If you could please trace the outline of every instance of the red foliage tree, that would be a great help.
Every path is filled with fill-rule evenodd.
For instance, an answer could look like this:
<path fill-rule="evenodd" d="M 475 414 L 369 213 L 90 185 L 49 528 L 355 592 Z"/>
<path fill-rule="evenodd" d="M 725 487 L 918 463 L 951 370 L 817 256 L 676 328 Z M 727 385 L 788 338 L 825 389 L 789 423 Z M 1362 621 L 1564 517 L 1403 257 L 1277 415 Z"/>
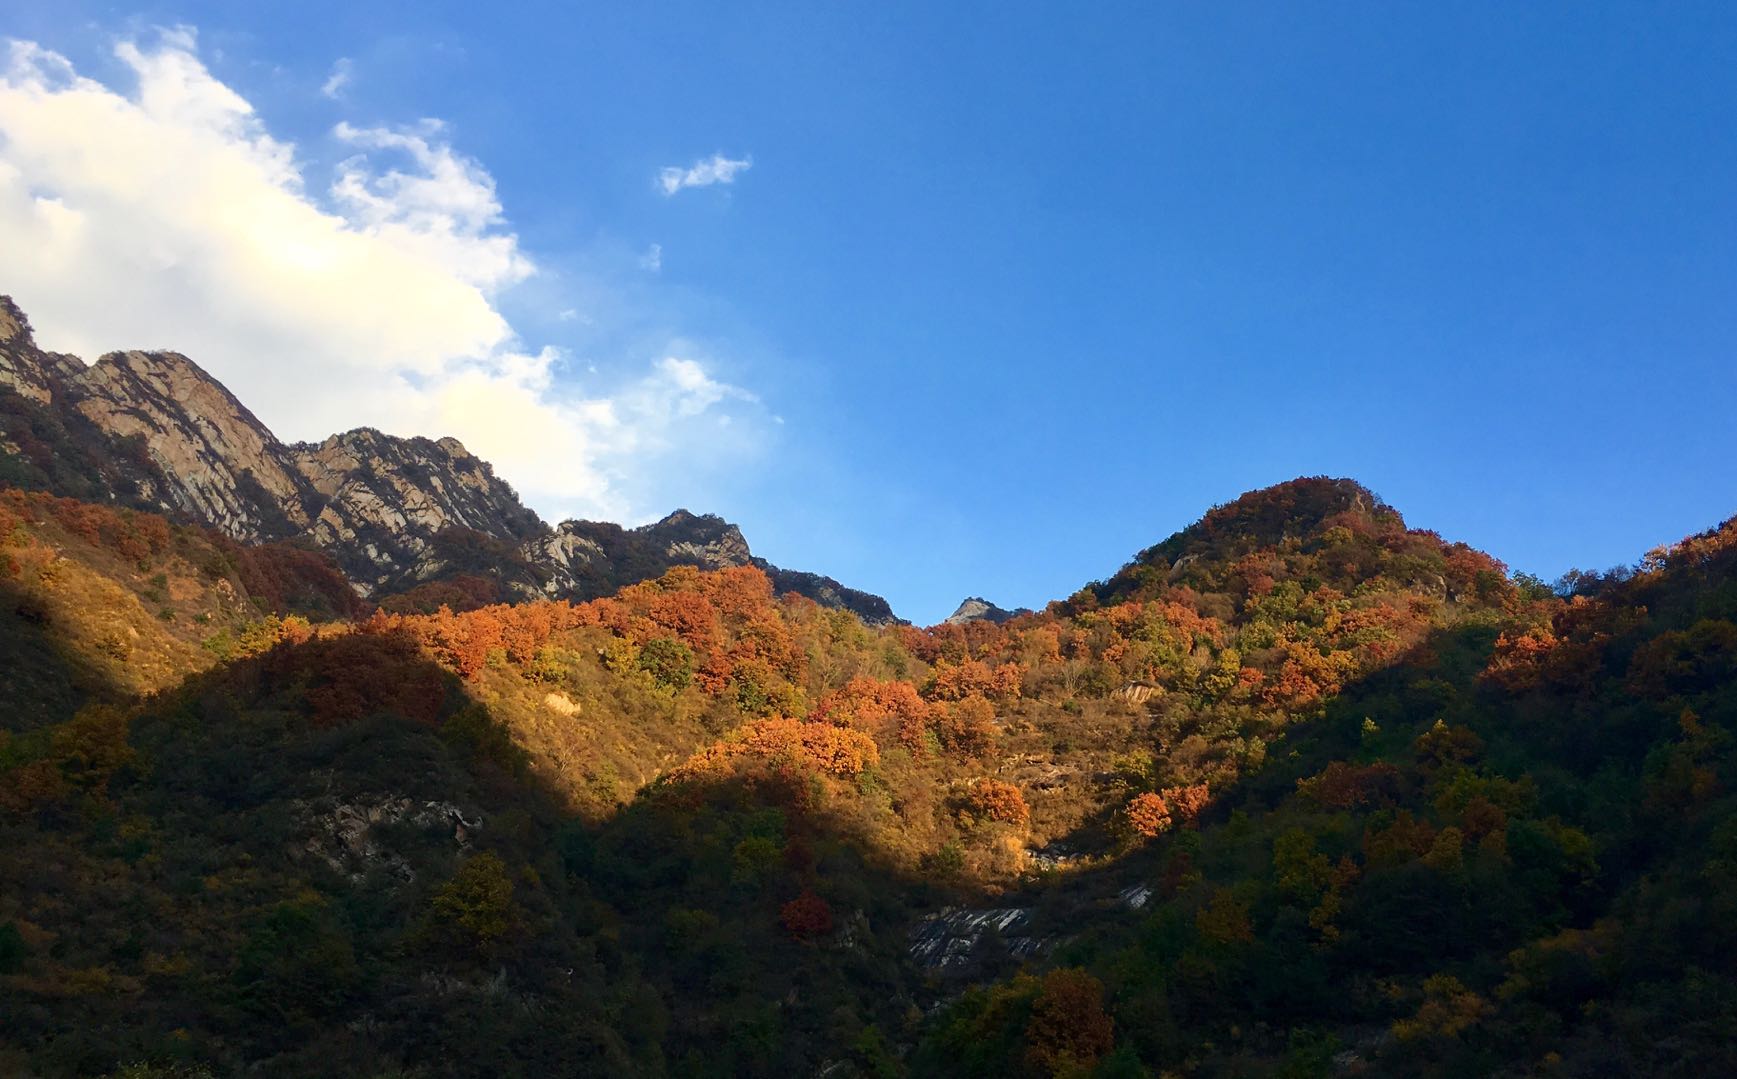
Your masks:
<path fill-rule="evenodd" d="M 1343 761 L 1332 761 L 1319 775 L 1298 781 L 1297 788 L 1300 795 L 1328 809 L 1345 809 L 1394 805 L 1400 793 L 1400 772 L 1389 762 L 1377 762 L 1363 767 Z"/>
<path fill-rule="evenodd" d="M 780 922 L 793 939 L 804 941 L 810 941 L 831 933 L 834 923 L 832 910 L 826 901 L 811 891 L 805 890 L 801 895 L 783 905 L 780 912 Z"/>
<path fill-rule="evenodd" d="M 213 541 L 235 566 L 240 582 L 250 597 L 264 603 L 273 613 L 284 614 L 300 611 L 331 618 L 350 618 L 361 614 L 365 607 L 336 563 L 325 553 L 306 550 L 286 543 L 272 543 L 244 546 L 212 533 Z"/>
<path fill-rule="evenodd" d="M 420 584 L 405 592 L 383 598 L 379 606 L 390 612 L 404 614 L 432 614 L 443 606 L 455 611 L 473 610 L 499 601 L 501 590 L 496 581 L 474 574 L 456 574 L 449 577 Z"/>
<path fill-rule="evenodd" d="M 305 696 L 315 726 L 330 727 L 377 715 L 394 715 L 427 725 L 436 723 L 447 697 L 447 676 L 423 656 L 409 637 L 398 635 L 351 634 L 306 640 L 300 647 L 276 648 L 265 659 L 273 681 L 282 684 L 306 683 Z"/>
<path fill-rule="evenodd" d="M 1024 1032 L 1026 1045 L 1025 1062 L 1032 1071 L 1043 1076 L 1086 1073 L 1114 1046 L 1114 1023 L 1103 1007 L 1104 986 L 1097 978 L 1079 968 L 1060 968 L 1049 972 L 1044 976 Z"/>

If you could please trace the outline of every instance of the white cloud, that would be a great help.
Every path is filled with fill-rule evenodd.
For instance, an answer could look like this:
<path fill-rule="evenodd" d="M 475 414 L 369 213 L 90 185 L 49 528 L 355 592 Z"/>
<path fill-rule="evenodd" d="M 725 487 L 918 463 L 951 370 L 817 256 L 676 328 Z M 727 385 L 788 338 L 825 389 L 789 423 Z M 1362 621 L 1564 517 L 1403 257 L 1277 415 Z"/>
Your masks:
<path fill-rule="evenodd" d="M 209 369 L 283 438 L 310 439 L 364 424 L 399 434 L 456 435 L 543 510 L 632 517 L 651 509 L 632 504 L 633 492 L 653 467 L 649 455 L 679 445 L 696 417 L 714 408 L 752 404 L 752 396 L 718 381 L 692 360 L 665 358 L 609 396 L 587 395 L 563 378 L 560 350 L 526 347 L 496 304 L 501 292 L 539 272 L 507 225 L 493 179 L 484 166 L 454 150 L 446 127 L 432 119 L 399 128 L 337 126 L 332 147 L 351 152 L 322 183 L 292 143 L 273 136 L 247 100 L 202 65 L 192 31 L 175 29 L 146 44 L 123 40 L 114 52 L 137 78 L 127 92 L 80 75 L 65 58 L 31 43 L 9 42 L 0 85 L 0 283 L 28 311 L 44 345 L 93 357 L 116 347 L 175 348 Z M 553 317 L 586 321 L 576 310 Z"/>
<path fill-rule="evenodd" d="M 662 168 L 657 177 L 657 186 L 667 198 L 686 188 L 733 183 L 737 174 L 752 167 L 751 157 L 736 159 L 727 158 L 720 153 L 698 161 L 686 169 L 674 166 Z"/>
<path fill-rule="evenodd" d="M 671 411 L 680 416 L 698 416 L 726 399 L 735 399 L 758 403 L 757 399 L 745 390 L 716 381 L 707 375 L 702 365 L 694 361 L 671 356 L 663 359 L 656 365 L 656 374 L 649 382 L 661 390 L 659 413 Z"/>
<path fill-rule="evenodd" d="M 495 230 L 504 224 L 492 177 L 476 162 L 459 156 L 440 140 L 445 127 L 438 121 L 425 119 L 412 130 L 360 129 L 341 122 L 333 132 L 339 140 L 362 149 L 402 154 L 414 170 L 407 173 L 394 168 L 382 173 L 366 152 L 342 162 L 330 193 L 352 225 L 398 249 L 415 253 L 452 277 L 492 291 L 530 277 L 535 267 L 519 252 L 516 236 Z"/>
<path fill-rule="evenodd" d="M 660 272 L 662 267 L 662 249 L 661 244 L 651 243 L 639 260 L 639 267 L 651 273 Z"/>
<path fill-rule="evenodd" d="M 340 100 L 351 82 L 353 75 L 353 62 L 348 58 L 339 58 L 335 63 L 329 76 L 321 87 L 321 95 L 333 100 Z"/>

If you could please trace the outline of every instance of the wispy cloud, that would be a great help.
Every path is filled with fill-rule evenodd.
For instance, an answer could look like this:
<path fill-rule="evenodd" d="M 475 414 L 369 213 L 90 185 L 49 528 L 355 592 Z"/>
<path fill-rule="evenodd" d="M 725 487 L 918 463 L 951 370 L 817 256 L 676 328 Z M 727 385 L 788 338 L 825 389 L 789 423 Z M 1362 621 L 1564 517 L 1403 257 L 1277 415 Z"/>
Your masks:
<path fill-rule="evenodd" d="M 651 243 L 639 260 L 639 267 L 651 273 L 657 273 L 661 271 L 663 253 L 661 244 Z"/>
<path fill-rule="evenodd" d="M 335 63 L 329 76 L 321 87 L 321 94 L 329 99 L 340 100 L 352 80 L 353 64 L 349 58 L 339 58 Z"/>
<path fill-rule="evenodd" d="M 29 312 L 44 344 L 88 356 L 119 347 L 173 347 L 188 354 L 225 382 L 283 438 L 313 438 L 364 424 L 401 434 L 454 435 L 490 461 L 541 510 L 635 518 L 632 490 L 658 481 L 656 454 L 703 436 L 693 417 L 728 408 L 758 410 L 751 395 L 721 381 L 689 351 L 652 346 L 634 354 L 658 360 L 600 392 L 579 384 L 561 348 L 526 343 L 500 310 L 500 294 L 542 273 L 509 226 L 490 172 L 455 148 L 448 127 L 432 119 L 401 127 L 336 126 L 329 148 L 348 153 L 328 177 L 315 175 L 292 143 L 274 135 L 246 99 L 203 66 L 192 30 L 178 29 L 114 47 L 131 76 L 125 89 L 82 76 L 64 56 L 27 42 L 10 42 L 0 68 L 0 281 Z M 589 320 L 568 300 L 550 305 L 551 318 L 578 327 Z"/>
<path fill-rule="evenodd" d="M 666 197 L 673 196 L 683 189 L 733 183 L 737 174 L 752 168 L 752 158 L 730 159 L 719 153 L 709 158 L 697 161 L 686 169 L 675 166 L 662 168 L 657 177 L 657 186 Z"/>

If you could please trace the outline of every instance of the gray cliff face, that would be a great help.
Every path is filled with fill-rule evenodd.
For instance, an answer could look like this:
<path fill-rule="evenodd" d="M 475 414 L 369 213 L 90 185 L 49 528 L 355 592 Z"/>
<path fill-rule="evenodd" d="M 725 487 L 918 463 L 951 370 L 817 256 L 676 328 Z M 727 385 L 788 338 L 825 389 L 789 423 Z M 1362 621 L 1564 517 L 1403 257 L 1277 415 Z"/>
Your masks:
<path fill-rule="evenodd" d="M 592 598 L 685 564 L 711 570 L 754 564 L 767 572 L 778 592 L 795 591 L 828 606 L 851 610 L 873 625 L 898 621 L 884 600 L 817 575 L 780 569 L 754 557 L 739 528 L 719 517 L 679 510 L 655 523 L 631 529 L 602 522 L 568 521 L 553 529 L 522 504 L 513 488 L 455 439 L 401 438 L 363 427 L 313 443 L 284 444 L 217 380 L 179 353 L 130 351 L 106 354 L 95 365 L 37 348 L 27 318 L 8 297 L 0 296 L 0 483 L 20 483 L 87 500 L 117 502 L 212 527 L 242 543 L 297 539 L 328 552 L 362 596 L 384 596 L 451 574 L 482 574 L 499 580 L 503 597 Z"/>
<path fill-rule="evenodd" d="M 543 590 L 549 595 L 602 595 L 632 581 L 660 575 L 672 566 L 689 565 L 711 570 L 751 564 L 752 554 L 738 527 L 714 515 L 697 515 L 679 509 L 658 522 L 630 529 L 612 523 L 572 520 L 562 522 L 551 535 L 535 538 L 524 544 L 526 558 L 551 572 Z"/>
<path fill-rule="evenodd" d="M 239 542 L 302 538 L 331 553 L 361 594 L 370 595 L 389 582 L 423 579 L 440 572 L 433 538 L 451 528 L 466 529 L 515 544 L 547 530 L 509 486 L 454 439 L 397 438 L 367 428 L 336 435 L 317 444 L 285 445 L 219 382 L 185 356 L 171 352 L 116 352 L 87 367 L 75 358 L 37 350 L 26 320 L 9 299 L 0 298 L 0 384 L 16 392 L 35 421 L 50 420 L 68 445 L 43 447 L 39 455 L 80 454 L 94 461 L 90 486 L 61 493 L 126 502 L 213 527 Z M 0 451 L 23 452 L 18 439 L 8 438 Z"/>
<path fill-rule="evenodd" d="M 0 296 L 0 384 L 10 385 L 21 397 L 38 404 L 47 404 L 52 398 L 55 383 L 83 369 L 84 365 L 74 357 L 63 354 L 43 352 L 36 347 L 27 318 L 7 296 Z"/>
<path fill-rule="evenodd" d="M 166 481 L 162 493 L 165 509 L 212 525 L 234 539 L 245 542 L 286 538 L 303 530 L 309 522 L 310 489 L 288 461 L 281 443 L 228 391 L 187 358 L 174 352 L 112 352 L 57 384 L 54 392 L 100 429 L 122 439 L 137 436 Z"/>
<path fill-rule="evenodd" d="M 329 437 L 318 444 L 298 443 L 287 448 L 287 456 L 305 483 L 315 492 L 318 508 L 305 532 L 320 547 L 346 555 L 338 559 L 359 587 L 370 592 L 394 582 L 433 579 L 447 568 L 436 541 L 447 530 L 462 529 L 513 543 L 547 531 L 535 514 L 522 505 L 512 488 L 494 475 L 491 465 L 472 455 L 455 439 L 399 438 L 364 428 Z"/>
<path fill-rule="evenodd" d="M 1015 610 L 1004 609 L 980 597 L 967 597 L 959 606 L 943 623 L 950 625 L 962 624 L 977 621 L 987 621 L 999 624 L 1019 616 L 1032 613 L 1029 609 L 1022 608 Z"/>
<path fill-rule="evenodd" d="M 542 588 L 550 596 L 588 597 L 608 594 L 628 583 L 660 575 L 675 566 L 687 565 L 710 570 L 752 565 L 767 573 L 776 594 L 795 592 L 825 606 L 851 611 L 869 625 L 889 625 L 900 621 L 883 598 L 844 586 L 833 579 L 816 574 L 782 569 L 754 555 L 738 527 L 720 517 L 680 509 L 654 523 L 627 530 L 611 523 L 567 520 L 555 528 L 552 534 L 528 541 L 523 548 L 526 559 L 550 573 Z"/>

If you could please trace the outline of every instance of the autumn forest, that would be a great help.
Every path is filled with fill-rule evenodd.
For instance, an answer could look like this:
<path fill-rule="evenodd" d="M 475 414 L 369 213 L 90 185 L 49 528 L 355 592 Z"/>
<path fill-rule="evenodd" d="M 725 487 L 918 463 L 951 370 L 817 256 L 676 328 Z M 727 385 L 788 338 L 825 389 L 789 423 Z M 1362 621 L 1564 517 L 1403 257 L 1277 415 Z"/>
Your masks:
<path fill-rule="evenodd" d="M 679 566 L 596 599 L 473 604 L 359 601 L 328 557 L 296 544 L 239 544 L 192 522 L 15 487 L 0 494 L 6 671 L 0 743 L 0 1070 L 16 1075 L 437 1075 L 492 1074 L 1210 1076 L 1719 1074 L 1737 1045 L 1737 523 L 1649 554 L 1632 568 L 1545 584 L 1405 521 L 1349 480 L 1304 479 L 1241 496 L 1040 613 L 927 627 L 866 625 L 853 613 L 773 590 L 761 569 Z"/>

